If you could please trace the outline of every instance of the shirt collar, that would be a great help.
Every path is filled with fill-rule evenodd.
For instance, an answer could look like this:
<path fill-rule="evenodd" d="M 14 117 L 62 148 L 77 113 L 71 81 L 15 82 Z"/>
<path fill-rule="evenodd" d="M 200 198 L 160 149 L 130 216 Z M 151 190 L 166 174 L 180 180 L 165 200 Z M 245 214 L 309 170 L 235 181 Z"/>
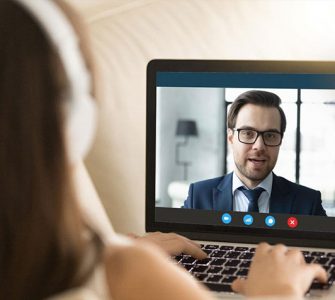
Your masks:
<path fill-rule="evenodd" d="M 261 187 L 269 194 L 267 195 L 271 195 L 273 178 L 273 174 L 271 171 L 267 176 L 261 183 L 257 185 L 257 187 Z M 243 186 L 247 188 L 244 184 L 239 178 L 235 172 L 233 172 L 232 192 L 234 195 L 234 193 L 239 187 Z"/>

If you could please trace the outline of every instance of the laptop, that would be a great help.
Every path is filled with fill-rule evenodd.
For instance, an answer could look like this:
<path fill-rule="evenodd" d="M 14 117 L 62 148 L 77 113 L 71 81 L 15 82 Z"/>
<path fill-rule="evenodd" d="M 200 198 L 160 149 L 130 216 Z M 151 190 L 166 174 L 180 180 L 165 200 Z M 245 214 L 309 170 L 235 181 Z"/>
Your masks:
<path fill-rule="evenodd" d="M 335 62 L 321 61 L 273 61 L 219 60 L 169 60 L 159 59 L 150 61 L 147 67 L 147 116 L 146 139 L 146 231 L 176 232 L 200 243 L 209 256 L 207 260 L 200 261 L 183 254 L 173 259 L 213 291 L 218 298 L 239 297 L 231 291 L 231 282 L 238 277 L 246 277 L 258 242 L 265 241 L 271 244 L 283 243 L 291 247 L 300 247 L 307 263 L 319 263 L 327 270 L 329 279 L 327 284 L 313 283 L 307 295 L 318 297 L 334 292 L 335 270 L 335 184 L 333 173 L 335 162 L 333 151 L 335 144 Z M 269 213 L 243 211 L 218 207 L 185 208 L 185 200 L 189 197 L 190 184 L 204 180 L 221 177 L 232 172 L 234 168 L 234 159 L 227 141 L 227 113 L 232 102 L 242 93 L 253 90 L 270 92 L 280 96 L 287 121 L 287 126 L 279 152 L 279 157 L 272 174 L 321 192 L 322 206 L 328 216 L 315 215 L 300 211 L 283 213 L 271 210 L 271 197 Z"/>

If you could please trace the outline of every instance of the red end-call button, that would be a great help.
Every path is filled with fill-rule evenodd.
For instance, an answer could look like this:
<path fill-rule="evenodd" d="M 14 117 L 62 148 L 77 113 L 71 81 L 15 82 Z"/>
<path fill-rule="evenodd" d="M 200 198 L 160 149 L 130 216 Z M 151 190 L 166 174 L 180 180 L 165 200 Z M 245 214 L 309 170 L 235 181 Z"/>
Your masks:
<path fill-rule="evenodd" d="M 298 226 L 298 222 L 297 218 L 293 217 L 290 217 L 289 219 L 288 217 L 287 224 L 290 228 L 296 228 Z"/>

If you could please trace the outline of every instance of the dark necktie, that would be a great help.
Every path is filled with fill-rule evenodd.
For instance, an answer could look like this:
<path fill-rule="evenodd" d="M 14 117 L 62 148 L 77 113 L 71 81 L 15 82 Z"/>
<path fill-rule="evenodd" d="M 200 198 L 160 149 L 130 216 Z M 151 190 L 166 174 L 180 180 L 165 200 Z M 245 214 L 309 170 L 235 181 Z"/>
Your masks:
<path fill-rule="evenodd" d="M 248 199 L 249 200 L 248 211 L 249 212 L 259 212 L 258 201 L 259 198 L 264 189 L 260 187 L 253 189 L 247 189 L 243 186 L 239 188 Z"/>

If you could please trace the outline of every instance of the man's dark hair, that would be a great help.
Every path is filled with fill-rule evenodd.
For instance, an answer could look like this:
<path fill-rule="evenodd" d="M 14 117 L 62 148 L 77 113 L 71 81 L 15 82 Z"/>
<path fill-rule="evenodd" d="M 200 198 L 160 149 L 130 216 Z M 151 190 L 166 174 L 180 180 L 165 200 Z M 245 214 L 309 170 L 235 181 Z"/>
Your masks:
<path fill-rule="evenodd" d="M 238 96 L 232 104 L 230 108 L 228 113 L 227 124 L 228 128 L 232 129 L 235 128 L 237 116 L 240 110 L 244 105 L 248 104 L 252 104 L 267 107 L 273 107 L 277 108 L 280 114 L 281 120 L 281 126 L 280 130 L 282 134 L 285 132 L 286 126 L 286 118 L 284 112 L 280 106 L 281 100 L 279 96 L 273 93 L 265 91 L 255 90 L 251 90 L 246 92 L 245 92 Z"/>

